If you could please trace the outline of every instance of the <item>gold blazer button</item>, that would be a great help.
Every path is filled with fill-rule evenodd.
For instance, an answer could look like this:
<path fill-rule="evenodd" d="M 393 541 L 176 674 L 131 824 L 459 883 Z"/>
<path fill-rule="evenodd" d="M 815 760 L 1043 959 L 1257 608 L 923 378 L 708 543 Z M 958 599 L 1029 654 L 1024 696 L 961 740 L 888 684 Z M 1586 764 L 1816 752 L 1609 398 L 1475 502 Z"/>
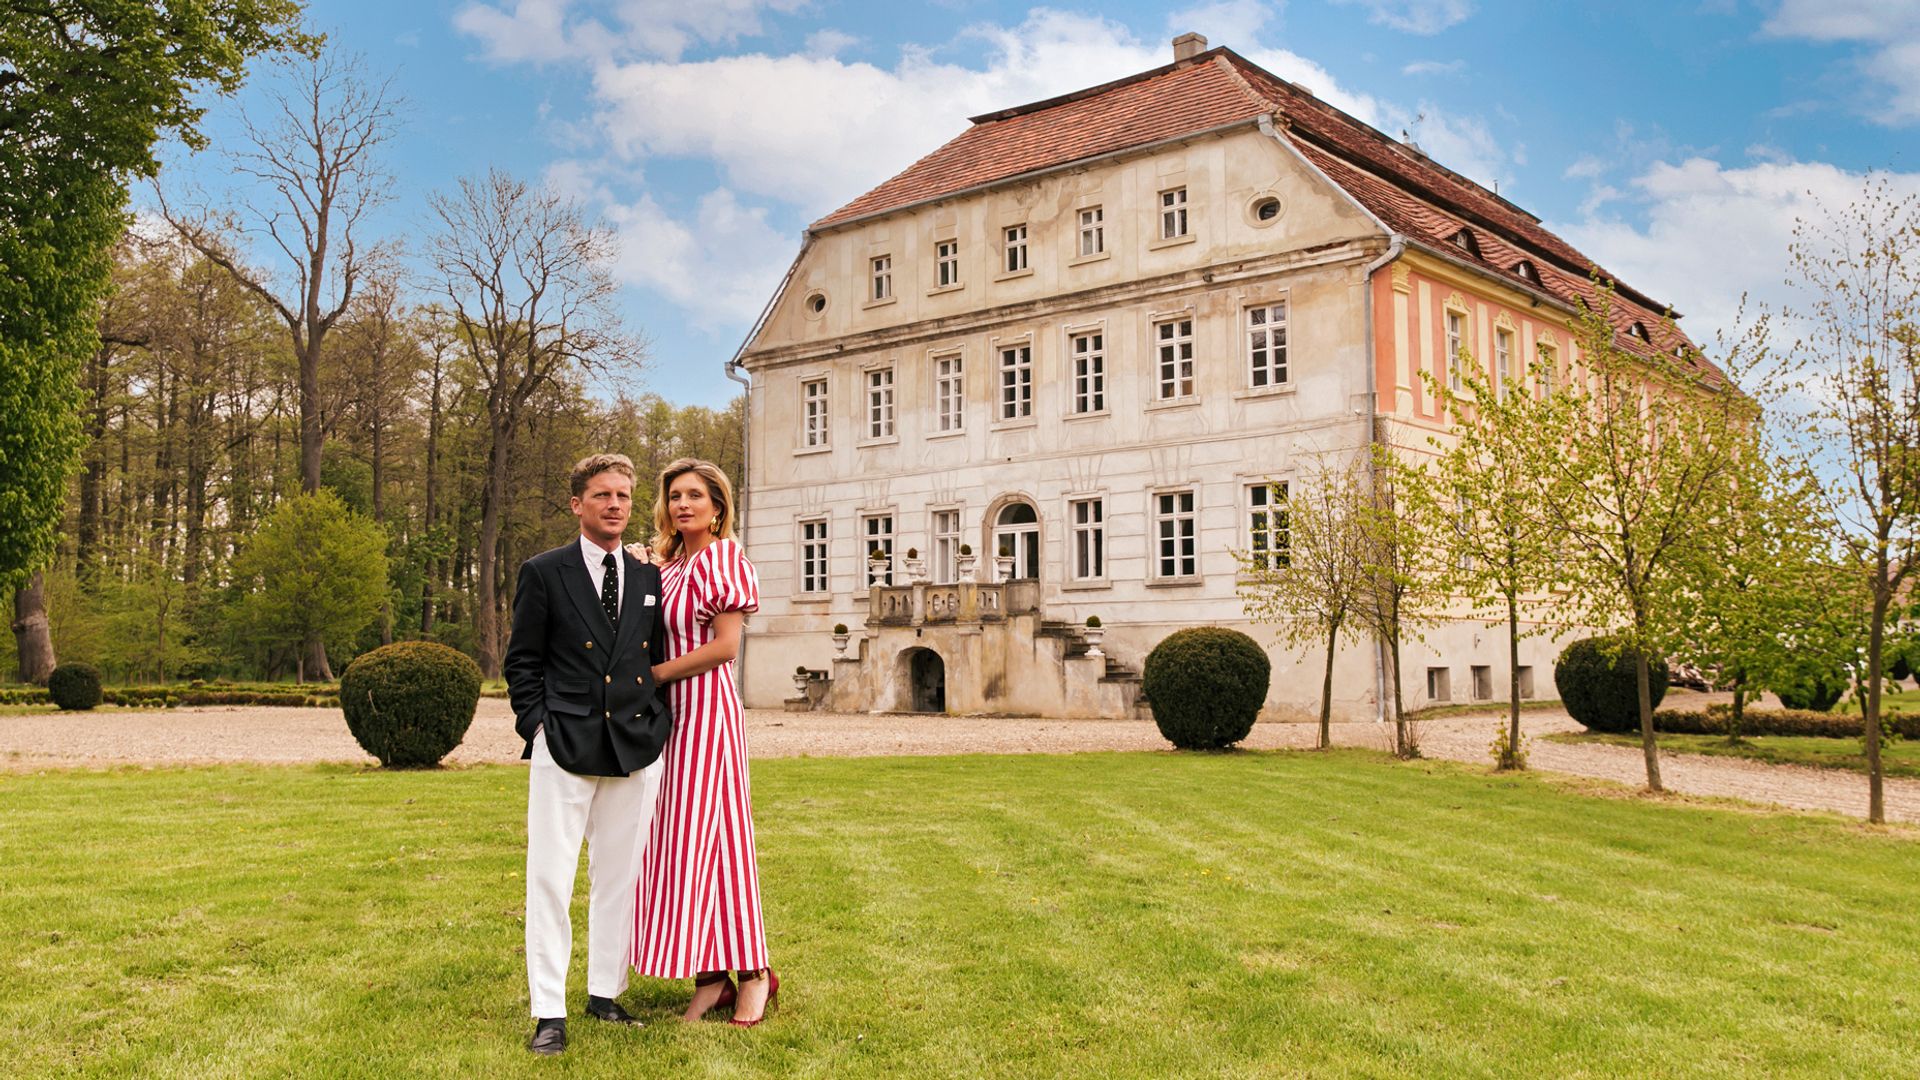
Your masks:
<path fill-rule="evenodd" d="M 611 677 L 611 675 L 604 676 L 604 680 L 607 684 L 611 682 Z"/>
<path fill-rule="evenodd" d="M 593 643 L 590 641 L 584 643 L 584 648 L 590 649 L 593 647 Z"/>

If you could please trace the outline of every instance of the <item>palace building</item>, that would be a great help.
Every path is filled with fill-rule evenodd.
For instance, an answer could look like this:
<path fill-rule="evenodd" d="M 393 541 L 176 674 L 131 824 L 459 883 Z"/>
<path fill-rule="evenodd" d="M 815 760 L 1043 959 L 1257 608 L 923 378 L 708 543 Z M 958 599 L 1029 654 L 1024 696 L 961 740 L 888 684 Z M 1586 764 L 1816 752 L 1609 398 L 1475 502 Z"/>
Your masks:
<path fill-rule="evenodd" d="M 1272 493 L 1317 459 L 1363 453 L 1382 428 L 1444 426 L 1420 373 L 1443 380 L 1462 349 L 1480 360 L 1493 384 L 1521 379 L 1535 357 L 1563 368 L 1575 358 L 1567 324 L 1580 297 L 1592 295 L 1593 264 L 1520 207 L 1240 57 L 1190 34 L 1175 40 L 1173 64 L 1074 93 L 981 116 L 947 144 L 809 227 L 794 264 L 732 366 L 751 376 L 743 541 L 760 574 L 762 597 L 744 660 L 743 691 L 750 707 L 1119 717 L 1138 710 L 1138 671 L 1152 645 L 1183 626 L 1225 624 L 1274 641 L 1242 613 L 1237 553 L 1274 558 L 1288 542 Z M 1414 704 L 1504 696 L 1508 675 L 1504 633 L 1464 619 L 1405 646 L 1406 692 Z M 1722 378 L 1664 319 L 1665 306 L 1616 281 L 1614 312 L 1629 348 L 1685 352 L 1710 382 Z M 1336 666 L 1335 717 L 1375 719 L 1386 679 L 1377 648 L 1343 649 Z M 1303 716 L 1317 708 L 1322 655 L 1276 648 L 1267 717 Z M 1552 640 L 1524 641 L 1522 685 L 1550 697 Z"/>

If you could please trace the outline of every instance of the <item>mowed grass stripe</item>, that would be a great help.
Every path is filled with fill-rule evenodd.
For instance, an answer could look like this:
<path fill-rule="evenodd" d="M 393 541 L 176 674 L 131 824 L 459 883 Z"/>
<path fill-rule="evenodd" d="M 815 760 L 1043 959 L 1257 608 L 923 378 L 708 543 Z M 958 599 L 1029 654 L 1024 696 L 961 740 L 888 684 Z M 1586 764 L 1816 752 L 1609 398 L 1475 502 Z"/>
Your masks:
<path fill-rule="evenodd" d="M 575 1022 L 567 1075 L 1018 1076 L 1904 1075 L 1917 1071 L 1911 959 L 1920 949 L 1920 846 L 1910 830 L 1879 834 L 1837 820 L 1582 796 L 1534 779 L 1344 752 L 1205 755 L 1160 754 L 759 761 L 754 778 L 769 927 L 789 987 L 775 1022 L 755 1032 L 668 1023 L 686 988 L 643 979 L 626 1000 L 657 1022 L 637 1033 Z M 15 931 L 0 946 L 0 1018 L 23 1036 L 9 1067 L 31 1075 L 546 1075 L 520 1048 L 528 1027 L 520 956 L 525 772 L 506 767 L 405 774 L 324 767 L 54 773 L 0 778 L 0 914 Z"/>

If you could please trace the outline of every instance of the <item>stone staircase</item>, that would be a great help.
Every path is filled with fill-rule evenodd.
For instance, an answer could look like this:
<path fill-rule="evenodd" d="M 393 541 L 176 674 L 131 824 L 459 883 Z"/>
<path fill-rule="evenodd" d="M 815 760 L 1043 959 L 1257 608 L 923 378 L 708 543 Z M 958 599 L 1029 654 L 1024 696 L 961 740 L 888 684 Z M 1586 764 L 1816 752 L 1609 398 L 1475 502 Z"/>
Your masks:
<path fill-rule="evenodd" d="M 1084 657 L 1090 650 L 1081 625 L 1062 621 L 1042 619 L 1038 632 L 1039 636 L 1055 638 L 1064 642 L 1063 657 L 1069 659 Z M 1144 703 L 1144 695 L 1139 692 L 1138 685 L 1141 681 L 1141 673 L 1131 666 L 1102 651 L 1106 669 L 1099 680 L 1104 683 L 1131 684 L 1136 699 Z"/>

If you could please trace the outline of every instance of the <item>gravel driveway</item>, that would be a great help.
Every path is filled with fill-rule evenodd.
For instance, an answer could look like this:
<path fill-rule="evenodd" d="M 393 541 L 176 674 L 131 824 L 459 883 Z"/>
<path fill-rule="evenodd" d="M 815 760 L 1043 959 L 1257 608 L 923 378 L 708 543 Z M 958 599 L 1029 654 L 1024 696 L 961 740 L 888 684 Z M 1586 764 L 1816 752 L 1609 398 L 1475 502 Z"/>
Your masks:
<path fill-rule="evenodd" d="M 104 710 L 88 714 L 0 715 L 0 768 L 18 771 L 49 767 L 231 763 L 298 763 L 324 761 L 371 763 L 351 737 L 337 709 L 212 707 L 158 711 Z M 753 758 L 1164 750 L 1167 746 L 1152 723 L 1138 721 L 806 713 L 751 710 L 747 713 L 749 747 Z M 1848 772 L 1666 753 L 1662 758 L 1663 779 L 1672 792 L 1721 797 L 1864 817 L 1866 779 Z M 1637 748 L 1545 742 L 1538 735 L 1578 728 L 1562 711 L 1525 713 L 1532 768 L 1640 786 L 1645 768 Z M 1425 756 L 1487 765 L 1489 742 L 1505 718 L 1491 714 L 1429 721 L 1420 726 Z M 464 742 L 448 759 L 457 764 L 517 761 L 521 748 L 506 700 L 483 699 Z M 1262 749 L 1310 747 L 1315 739 L 1312 725 L 1269 723 L 1258 725 L 1243 746 Z M 1894 778 L 1885 782 L 1888 820 L 1920 823 L 1920 781 Z M 1334 725 L 1335 743 L 1384 750 L 1390 746 L 1391 726 L 1358 723 Z"/>

